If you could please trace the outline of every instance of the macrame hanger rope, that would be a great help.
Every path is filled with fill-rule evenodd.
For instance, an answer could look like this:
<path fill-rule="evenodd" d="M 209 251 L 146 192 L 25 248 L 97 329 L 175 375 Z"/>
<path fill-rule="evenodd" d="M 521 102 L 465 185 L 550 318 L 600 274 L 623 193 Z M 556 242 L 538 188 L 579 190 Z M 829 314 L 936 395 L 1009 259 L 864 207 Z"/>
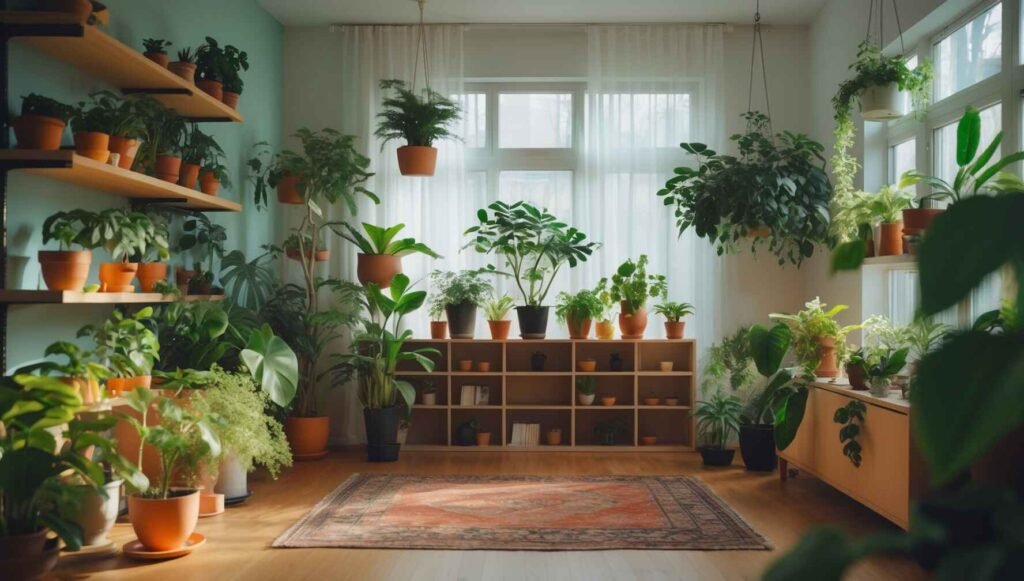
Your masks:
<path fill-rule="evenodd" d="M 753 107 L 754 75 L 757 61 L 756 56 L 759 48 L 760 50 L 760 60 L 766 109 L 766 114 L 768 118 L 769 130 L 769 134 L 773 134 L 771 130 L 771 114 L 770 99 L 767 78 L 765 55 L 761 26 L 760 1 L 757 0 L 754 21 L 751 55 L 750 74 L 748 89 L 748 104 L 747 111 L 751 111 Z"/>
<path fill-rule="evenodd" d="M 897 0 L 891 0 L 891 3 L 897 27 L 898 37 L 900 42 L 901 56 L 906 56 L 906 51 L 899 14 Z M 884 41 L 884 0 L 877 0 L 878 7 L 878 45 L 881 46 Z M 874 9 L 876 0 L 869 0 L 869 8 L 867 28 L 865 39 L 867 41 L 871 41 L 871 28 L 874 21 Z"/>
<path fill-rule="evenodd" d="M 419 11 L 419 18 L 417 42 L 416 54 L 414 64 L 414 71 L 411 89 L 415 92 L 421 53 L 422 53 L 424 73 L 424 86 L 427 91 L 429 100 L 430 78 L 430 71 L 428 41 L 425 34 L 424 14 L 425 0 L 417 0 Z"/>

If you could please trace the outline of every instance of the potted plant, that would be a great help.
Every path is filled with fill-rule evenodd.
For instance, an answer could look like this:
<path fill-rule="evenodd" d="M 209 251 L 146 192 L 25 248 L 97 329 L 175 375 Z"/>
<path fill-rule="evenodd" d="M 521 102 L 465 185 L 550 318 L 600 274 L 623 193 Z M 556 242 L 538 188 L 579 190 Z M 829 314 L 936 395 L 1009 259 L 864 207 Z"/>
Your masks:
<path fill-rule="evenodd" d="M 867 383 L 868 353 L 864 347 L 853 351 L 848 357 L 844 367 L 851 389 L 858 391 L 868 391 Z"/>
<path fill-rule="evenodd" d="M 104 90 L 101 94 L 116 104 L 116 110 L 109 140 L 109 150 L 113 161 L 115 153 L 117 167 L 128 170 L 132 169 L 141 144 L 140 138 L 144 135 L 144 120 L 137 108 L 137 101 L 133 99 L 123 99 L 114 94 Z"/>
<path fill-rule="evenodd" d="M 507 340 L 510 331 L 511 321 L 507 318 L 509 313 L 515 305 L 513 299 L 506 295 L 500 297 L 486 302 L 483 307 L 486 314 L 491 335 L 492 340 Z"/>
<path fill-rule="evenodd" d="M 592 322 L 601 316 L 604 311 L 604 306 L 597 295 L 591 290 L 586 289 L 574 294 L 565 292 L 559 293 L 555 309 L 557 319 L 566 323 L 569 331 L 570 339 L 587 339 L 590 333 Z"/>
<path fill-rule="evenodd" d="M 101 263 L 99 273 L 101 285 L 100 292 L 134 292 L 133 280 L 138 272 L 139 263 L 128 261 L 145 255 L 152 245 L 157 251 L 159 256 L 166 259 L 169 255 L 166 237 L 157 231 L 157 227 L 147 214 L 117 208 L 112 208 L 100 212 L 96 217 L 91 227 L 92 243 L 102 246 L 114 261 Z"/>
<path fill-rule="evenodd" d="M 144 52 L 144 56 L 164 68 L 167 68 L 169 64 L 169 56 L 166 49 L 174 44 L 163 39 L 143 38 Z"/>
<path fill-rule="evenodd" d="M 870 197 L 870 214 L 880 222 L 879 256 L 903 255 L 903 224 L 901 220 L 903 210 L 910 207 L 914 198 L 912 193 L 904 189 L 908 185 L 905 179 L 895 186 L 886 185 L 882 187 L 880 191 Z"/>
<path fill-rule="evenodd" d="M 223 85 L 224 73 L 227 67 L 225 49 L 220 47 L 219 43 L 211 37 L 206 37 L 205 42 L 196 49 L 197 80 L 196 85 L 203 91 L 219 101 L 223 101 Z"/>
<path fill-rule="evenodd" d="M 861 325 L 841 326 L 834 318 L 837 314 L 847 309 L 848 305 L 837 305 L 827 311 L 823 310 L 826 306 L 820 300 L 818 296 L 814 300 L 805 304 L 806 309 L 794 315 L 774 313 L 769 317 L 782 321 L 793 330 L 792 342 L 797 359 L 806 371 L 820 377 L 838 377 L 838 362 L 842 360 L 844 355 L 840 350 L 845 346 L 844 339 L 849 332 L 860 328 Z"/>
<path fill-rule="evenodd" d="M 617 445 L 618 437 L 625 432 L 627 427 L 623 421 L 618 419 L 600 421 L 595 425 L 594 432 L 598 445 L 609 446 Z"/>
<path fill-rule="evenodd" d="M 91 250 L 95 245 L 92 240 L 92 229 L 97 215 L 83 210 L 73 210 L 68 212 L 58 212 L 48 217 L 44 222 L 42 228 L 42 239 L 44 245 L 56 240 L 59 244 L 59 250 L 39 250 L 38 255 L 42 275 L 48 289 L 58 291 L 82 291 L 88 277 L 92 255 Z M 71 250 L 75 245 L 82 250 Z"/>
<path fill-rule="evenodd" d="M 49 345 L 44 352 L 45 357 L 63 356 L 67 362 L 60 363 L 50 360 L 46 360 L 20 368 L 19 373 L 37 373 L 44 376 L 55 376 L 63 383 L 72 387 L 76 390 L 84 405 L 91 405 L 99 402 L 104 398 L 99 383 L 106 378 L 109 372 L 107 368 L 96 362 L 90 360 L 92 354 L 73 343 L 65 341 L 59 341 Z"/>
<path fill-rule="evenodd" d="M 231 45 L 226 45 L 224 49 L 224 67 L 222 73 L 223 79 L 223 94 L 222 101 L 233 109 L 237 109 L 241 94 L 244 89 L 244 83 L 239 72 L 249 70 L 249 65 L 246 52 L 242 51 Z"/>
<path fill-rule="evenodd" d="M 477 214 L 480 224 L 467 229 L 466 234 L 473 238 L 465 247 L 472 247 L 478 252 L 485 254 L 492 253 L 503 257 L 513 279 L 523 298 L 523 305 L 516 307 L 521 336 L 526 339 L 543 339 L 546 335 L 549 307 L 543 304 L 560 269 L 567 264 L 571 268 L 586 261 L 599 244 L 586 241 L 586 235 L 575 228 L 566 225 L 548 212 L 521 201 L 509 204 L 498 200 L 487 207 L 490 211 L 481 208 Z"/>
<path fill-rule="evenodd" d="M 110 135 L 119 122 L 120 102 L 109 93 L 95 93 L 90 96 L 90 102 L 79 102 L 70 120 L 74 140 L 76 153 L 102 163 L 107 163 L 110 155 Z"/>
<path fill-rule="evenodd" d="M 360 283 L 366 285 L 373 283 L 382 288 L 387 288 L 394 276 L 402 272 L 401 258 L 407 254 L 420 253 L 435 258 L 441 258 L 441 256 L 422 243 L 413 238 L 395 239 L 399 232 L 404 228 L 404 223 L 385 228 L 366 223 L 361 223 L 366 236 L 359 232 L 357 228 L 346 222 L 331 223 L 334 232 L 357 247 L 360 251 L 357 257 L 357 276 Z"/>
<path fill-rule="evenodd" d="M 444 315 L 443 311 L 438 312 L 432 311 L 431 313 L 430 330 L 431 339 L 436 340 L 445 340 L 447 337 L 447 321 L 443 319 Z"/>
<path fill-rule="evenodd" d="M 623 339 L 639 339 L 643 337 L 647 324 L 646 302 L 648 298 L 665 298 L 667 294 L 667 282 L 664 275 L 647 274 L 646 268 L 648 261 L 647 255 L 641 255 L 637 261 L 627 259 L 612 276 L 610 292 L 612 299 L 620 303 L 619 325 Z"/>
<path fill-rule="evenodd" d="M 866 373 L 867 381 L 871 395 L 883 398 L 888 396 L 892 380 L 906 365 L 909 348 L 904 348 L 897 350 L 888 349 L 880 350 L 876 360 L 868 362 Z"/>
<path fill-rule="evenodd" d="M 483 279 L 483 274 L 487 271 L 475 270 L 465 270 L 457 272 L 435 270 L 431 274 L 431 285 L 436 289 L 430 305 L 430 314 L 432 318 L 439 319 L 442 313 L 446 315 L 452 339 L 473 339 L 476 322 L 476 310 L 485 303 L 493 288 L 489 282 Z"/>
<path fill-rule="evenodd" d="M 75 108 L 45 96 L 33 93 L 22 97 L 21 115 L 13 123 L 18 148 L 36 150 L 55 151 L 60 149 L 63 134 L 67 123 L 75 113 Z"/>
<path fill-rule="evenodd" d="M 307 260 L 314 262 L 326 262 L 330 256 L 330 252 L 322 238 L 317 244 L 311 238 L 305 237 L 301 240 L 298 234 L 292 234 L 287 237 L 282 245 L 283 252 L 289 259 L 301 262 L 303 254 L 301 249 L 305 249 Z M 314 254 L 312 248 L 318 248 Z"/>
<path fill-rule="evenodd" d="M 186 129 L 186 123 L 177 113 L 151 98 L 143 98 L 136 101 L 136 108 L 143 122 L 143 141 L 139 153 L 143 169 L 159 179 L 173 183 L 178 183 L 181 166 L 181 149 Z"/>
<path fill-rule="evenodd" d="M 196 183 L 200 176 L 200 171 L 205 163 L 221 164 L 224 154 L 223 150 L 213 137 L 201 131 L 195 122 L 187 129 L 181 152 L 182 161 L 178 184 L 191 189 L 195 188 Z"/>
<path fill-rule="evenodd" d="M 159 343 L 157 335 L 151 330 L 153 307 L 145 307 L 128 317 L 116 308 L 109 319 L 98 325 L 88 325 L 78 330 L 77 337 L 91 337 L 95 344 L 94 354 L 110 373 L 106 383 L 109 395 L 116 396 L 140 387 L 150 387 L 152 383 L 152 370 L 155 363 L 159 358 Z"/>
<path fill-rule="evenodd" d="M 226 166 L 219 160 L 215 158 L 204 163 L 199 176 L 200 189 L 204 194 L 212 196 L 218 195 L 219 190 L 222 186 L 228 189 L 232 187 L 230 175 Z"/>
<path fill-rule="evenodd" d="M 436 388 L 433 381 L 428 379 L 422 381 L 422 385 L 420 391 L 420 397 L 421 405 L 428 406 L 432 406 L 436 405 Z"/>
<path fill-rule="evenodd" d="M 738 434 L 740 430 L 740 423 L 743 410 L 743 405 L 739 398 L 734 395 L 726 395 L 721 392 L 717 392 L 707 401 L 699 402 L 695 417 L 697 421 L 697 430 L 705 444 L 698 447 L 704 466 L 730 466 L 734 460 L 735 449 L 727 447 L 733 434 Z"/>
<path fill-rule="evenodd" d="M 612 319 L 618 314 L 615 310 L 617 303 L 613 297 L 609 287 L 609 281 L 607 277 L 602 277 L 595 288 L 594 293 L 598 298 L 602 305 L 602 312 L 597 318 L 595 326 L 595 334 L 599 340 L 612 340 L 614 337 L 614 326 Z"/>
<path fill-rule="evenodd" d="M 434 358 L 440 357 L 440 351 L 432 348 L 402 349 L 413 334 L 408 330 L 400 331 L 402 318 L 420 308 L 426 299 L 426 291 L 411 291 L 409 277 L 398 273 L 391 282 L 386 296 L 376 284 L 371 283 L 366 290 L 367 311 L 380 322 L 367 320 L 363 331 L 355 337 L 353 353 L 335 355 L 339 361 L 331 370 L 337 383 L 345 383 L 354 373 L 358 380 L 360 400 L 364 408 L 367 442 L 367 459 L 371 462 L 397 461 L 399 448 L 396 440 L 402 416 L 408 417 L 415 401 L 415 388 L 408 382 L 395 376 L 400 362 L 413 362 L 427 372 L 434 370 Z"/>
<path fill-rule="evenodd" d="M 408 89 L 404 81 L 392 79 L 380 81 L 380 91 L 393 91 L 392 95 L 385 97 L 382 103 L 382 111 L 378 115 L 380 121 L 374 135 L 382 140 L 382 148 L 388 142 L 395 139 L 405 139 L 406 145 L 397 149 L 399 168 L 402 175 L 411 176 L 434 176 L 438 150 L 432 146 L 435 141 L 454 136 L 450 128 L 460 117 L 460 108 L 457 103 L 426 87 L 422 91 L 422 97 Z"/>
<path fill-rule="evenodd" d="M 655 313 L 662 315 L 665 319 L 666 339 L 683 339 L 685 327 L 685 322 L 680 320 L 684 317 L 694 313 L 694 308 L 690 303 L 667 301 L 659 304 L 654 307 Z"/>
<path fill-rule="evenodd" d="M 577 395 L 577 401 L 579 405 L 585 406 L 589 406 L 593 405 L 596 396 L 595 392 L 596 386 L 596 378 L 592 376 L 581 376 L 576 378 L 575 384 Z"/>
<path fill-rule="evenodd" d="M 227 239 L 227 233 L 224 227 L 211 221 L 206 215 L 197 213 L 183 222 L 183 233 L 177 242 L 180 251 L 193 253 L 195 272 L 188 281 L 188 294 L 208 295 L 213 294 L 219 294 L 219 290 L 214 285 L 214 267 L 216 259 L 223 257 L 224 253 L 224 244 Z M 207 261 L 207 269 L 203 269 L 202 264 L 203 260 Z"/>
<path fill-rule="evenodd" d="M 268 191 L 273 188 L 276 190 L 279 203 L 291 205 L 301 205 L 305 203 L 304 195 L 305 183 L 300 178 L 307 167 L 307 158 L 296 152 L 287 150 L 275 155 L 268 149 L 266 141 L 255 144 L 253 156 L 247 162 L 251 184 L 253 185 L 254 199 L 257 209 L 266 206 L 268 201 Z M 367 167 L 369 162 L 366 158 Z"/>
<path fill-rule="evenodd" d="M 196 52 L 194 48 L 186 47 L 177 51 L 177 60 L 168 64 L 168 69 L 173 73 L 192 84 L 195 84 L 195 74 L 197 69 L 196 60 Z"/>
<path fill-rule="evenodd" d="M 832 198 L 832 187 L 825 169 L 822 145 L 801 134 L 785 132 L 772 136 L 769 119 L 759 112 L 749 112 L 743 115 L 747 122 L 747 132 L 730 137 L 738 149 L 739 156 L 718 154 L 702 143 L 682 143 L 683 150 L 696 157 L 696 167 L 680 166 L 658 194 L 668 206 L 674 206 L 677 229 L 681 235 L 690 228 L 716 246 L 718 254 L 736 251 L 741 241 L 749 240 L 752 252 L 765 243 L 782 265 L 787 261 L 799 266 L 805 258 L 812 256 L 816 244 L 834 245 L 829 225 L 829 205 Z"/>
<path fill-rule="evenodd" d="M 147 293 L 156 292 L 157 283 L 167 279 L 168 271 L 168 265 L 166 261 L 170 257 L 168 237 L 168 227 L 167 222 L 162 216 L 155 214 L 147 214 L 150 223 L 143 225 L 133 261 L 138 264 L 137 276 L 140 284 L 141 291 Z"/>

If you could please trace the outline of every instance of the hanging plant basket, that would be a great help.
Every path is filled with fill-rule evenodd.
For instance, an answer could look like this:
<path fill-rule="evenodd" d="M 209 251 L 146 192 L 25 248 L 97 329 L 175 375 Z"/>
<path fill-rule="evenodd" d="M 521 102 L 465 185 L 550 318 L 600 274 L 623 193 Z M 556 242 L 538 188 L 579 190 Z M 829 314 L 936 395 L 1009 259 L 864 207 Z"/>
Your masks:
<path fill-rule="evenodd" d="M 897 83 L 891 83 L 887 85 L 879 85 L 867 87 L 861 94 L 859 100 L 862 119 L 868 121 L 886 121 L 901 118 L 906 114 L 906 92 L 900 90 Z"/>
<path fill-rule="evenodd" d="M 411 176 L 430 177 L 434 175 L 437 161 L 437 149 L 433 147 L 417 146 L 404 146 L 397 149 L 397 155 L 400 172 L 403 176 Z"/>

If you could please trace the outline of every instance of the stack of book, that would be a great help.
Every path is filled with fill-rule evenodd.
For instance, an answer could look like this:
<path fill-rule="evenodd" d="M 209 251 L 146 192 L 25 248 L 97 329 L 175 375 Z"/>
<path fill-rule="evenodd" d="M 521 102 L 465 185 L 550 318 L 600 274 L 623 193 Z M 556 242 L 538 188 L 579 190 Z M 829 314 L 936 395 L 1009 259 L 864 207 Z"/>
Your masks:
<path fill-rule="evenodd" d="M 460 401 L 460 406 L 482 406 L 489 405 L 489 386 L 485 386 L 463 385 L 461 390 Z"/>
<path fill-rule="evenodd" d="M 533 423 L 529 424 L 523 423 L 513 423 L 510 446 L 539 446 L 540 442 L 540 424 Z"/>

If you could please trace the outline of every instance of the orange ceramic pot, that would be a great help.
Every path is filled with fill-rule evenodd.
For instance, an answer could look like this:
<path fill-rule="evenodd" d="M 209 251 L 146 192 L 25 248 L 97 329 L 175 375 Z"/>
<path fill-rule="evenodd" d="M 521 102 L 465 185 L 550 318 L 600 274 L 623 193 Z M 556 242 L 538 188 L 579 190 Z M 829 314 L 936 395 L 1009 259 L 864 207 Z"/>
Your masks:
<path fill-rule="evenodd" d="M 152 385 L 152 375 L 143 375 L 125 378 L 116 378 L 114 377 L 108 378 L 106 382 L 108 394 L 114 396 L 131 391 L 137 388 L 150 388 Z"/>
<path fill-rule="evenodd" d="M 610 321 L 598 321 L 595 326 L 596 328 L 596 335 L 599 340 L 610 340 L 614 338 L 614 324 Z"/>
<path fill-rule="evenodd" d="M 437 149 L 433 147 L 417 146 L 408 146 L 398 147 L 397 153 L 399 168 L 402 175 L 409 176 L 423 176 L 428 177 L 434 175 L 437 158 Z"/>
<path fill-rule="evenodd" d="M 602 406 L 610 407 L 615 405 L 617 398 L 613 396 L 602 396 L 600 399 Z"/>
<path fill-rule="evenodd" d="M 592 359 L 582 359 L 577 362 L 577 367 L 579 372 L 592 372 L 596 370 L 596 360 Z"/>
<path fill-rule="evenodd" d="M 194 84 L 195 80 L 196 65 L 192 63 L 177 61 L 175 62 L 169 63 L 168 68 L 170 71 L 188 82 Z"/>
<path fill-rule="evenodd" d="M 227 105 L 231 108 L 237 110 L 238 105 L 240 98 L 240 94 L 233 92 L 224 90 L 222 97 L 222 102 Z"/>
<path fill-rule="evenodd" d="M 49 290 L 60 291 L 82 291 L 88 277 L 91 263 L 92 254 L 89 250 L 75 251 L 50 251 L 40 250 L 38 256 L 43 278 Z"/>
<path fill-rule="evenodd" d="M 170 62 L 168 53 L 164 52 L 150 52 L 146 51 L 148 52 L 144 52 L 144 56 L 148 59 L 159 65 L 164 68 L 168 67 Z"/>
<path fill-rule="evenodd" d="M 670 321 L 666 321 L 665 324 L 666 338 L 675 340 L 682 339 L 684 335 L 685 325 L 685 321 L 678 321 L 674 322 Z"/>
<path fill-rule="evenodd" d="M 200 492 L 195 489 L 172 491 L 173 496 L 166 499 L 147 499 L 135 494 L 128 497 L 129 520 L 140 542 L 150 551 L 168 551 L 180 548 L 194 531 L 198 522 L 200 503 Z"/>
<path fill-rule="evenodd" d="M 902 211 L 903 223 L 903 234 L 910 236 L 918 236 L 924 233 L 931 224 L 945 210 L 930 208 L 909 208 Z"/>
<path fill-rule="evenodd" d="M 142 292 L 149 293 L 155 292 L 154 288 L 156 283 L 167 278 L 168 266 L 166 263 L 158 262 L 144 262 L 138 264 L 138 269 L 137 274 L 140 284 Z"/>
<path fill-rule="evenodd" d="M 818 337 L 820 363 L 814 374 L 820 377 L 836 377 L 840 374 L 837 363 L 836 346 L 836 339 L 832 337 Z"/>
<path fill-rule="evenodd" d="M 100 292 L 134 292 L 135 288 L 132 283 L 138 271 L 138 263 L 108 262 L 100 263 L 99 275 L 100 281 Z"/>
<path fill-rule="evenodd" d="M 200 169 L 200 165 L 195 163 L 182 162 L 179 172 L 178 184 L 189 189 L 194 189 L 199 178 Z"/>
<path fill-rule="evenodd" d="M 59 150 L 60 148 L 66 123 L 58 118 L 35 115 L 23 115 L 13 122 L 18 149 L 27 149 L 53 151 Z"/>
<path fill-rule="evenodd" d="M 396 255 L 372 255 L 360 253 L 357 256 L 357 277 L 360 283 L 364 285 L 371 283 L 377 284 L 382 289 L 388 288 L 394 276 L 402 272 L 401 258 Z"/>
<path fill-rule="evenodd" d="M 225 508 L 225 494 L 202 492 L 200 494 L 200 516 L 213 516 L 224 512 Z"/>
<path fill-rule="evenodd" d="M 140 140 L 119 136 L 110 136 L 109 143 L 109 152 L 119 154 L 118 167 L 122 169 L 132 169 L 140 144 Z"/>
<path fill-rule="evenodd" d="M 550 429 L 546 434 L 546 441 L 547 445 L 552 446 L 556 446 L 561 445 L 562 437 L 562 433 L 561 429 Z"/>
<path fill-rule="evenodd" d="M 586 319 L 580 321 L 570 316 L 566 316 L 566 323 L 569 331 L 570 339 L 586 339 L 589 337 L 592 324 L 592 320 Z"/>
<path fill-rule="evenodd" d="M 326 455 L 329 430 L 329 418 L 325 416 L 319 417 L 288 417 L 285 421 L 284 429 L 295 459 L 300 460 L 309 460 L 318 458 Z"/>
<path fill-rule="evenodd" d="M 473 367 L 473 360 L 470 359 L 458 360 L 458 370 L 462 372 L 468 372 L 472 371 Z"/>
<path fill-rule="evenodd" d="M 223 83 L 219 81 L 207 79 L 196 81 L 198 88 L 219 101 L 223 99 Z"/>
<path fill-rule="evenodd" d="M 430 321 L 430 328 L 431 338 L 435 340 L 444 340 L 447 335 L 447 321 Z"/>
<path fill-rule="evenodd" d="M 301 205 L 305 203 L 304 199 L 298 189 L 298 185 L 300 180 L 298 176 L 290 175 L 283 175 L 277 186 L 277 193 L 278 201 L 283 204 Z"/>
<path fill-rule="evenodd" d="M 313 262 L 325 262 L 329 260 L 330 252 L 328 249 L 319 249 L 313 255 Z M 291 259 L 297 261 L 301 260 L 301 254 L 298 248 L 285 248 L 285 255 Z M 307 249 L 307 257 L 310 253 Z"/>
<path fill-rule="evenodd" d="M 177 183 L 179 179 L 182 162 L 180 157 L 168 155 L 160 155 L 156 157 L 155 171 L 156 177 L 161 180 L 173 183 Z"/>
<path fill-rule="evenodd" d="M 507 340 L 510 332 L 511 324 L 511 320 L 503 320 L 499 321 L 488 321 L 488 325 L 490 329 L 491 337 L 494 340 Z"/>
<path fill-rule="evenodd" d="M 476 440 L 477 446 L 486 447 L 490 445 L 491 437 L 491 432 L 478 432 L 476 435 Z"/>
<path fill-rule="evenodd" d="M 646 446 L 651 446 L 656 445 L 657 441 L 657 436 L 641 436 L 641 445 Z"/>
<path fill-rule="evenodd" d="M 894 256 L 903 254 L 903 245 L 902 241 L 903 229 L 903 223 L 900 221 L 893 223 L 882 223 L 880 226 L 879 256 Z"/>
<path fill-rule="evenodd" d="M 74 135 L 75 150 L 78 154 L 102 163 L 108 163 L 110 152 L 110 137 L 108 134 L 99 132 L 76 132 Z"/>
<path fill-rule="evenodd" d="M 216 196 L 219 190 L 220 182 L 212 171 L 202 171 L 199 178 L 200 188 L 203 193 L 212 196 Z"/>
<path fill-rule="evenodd" d="M 623 339 L 642 339 L 648 323 L 648 318 L 646 310 L 642 307 L 637 309 L 630 315 L 625 314 L 628 309 L 628 305 L 626 301 L 622 301 L 619 317 L 619 325 Z"/>

